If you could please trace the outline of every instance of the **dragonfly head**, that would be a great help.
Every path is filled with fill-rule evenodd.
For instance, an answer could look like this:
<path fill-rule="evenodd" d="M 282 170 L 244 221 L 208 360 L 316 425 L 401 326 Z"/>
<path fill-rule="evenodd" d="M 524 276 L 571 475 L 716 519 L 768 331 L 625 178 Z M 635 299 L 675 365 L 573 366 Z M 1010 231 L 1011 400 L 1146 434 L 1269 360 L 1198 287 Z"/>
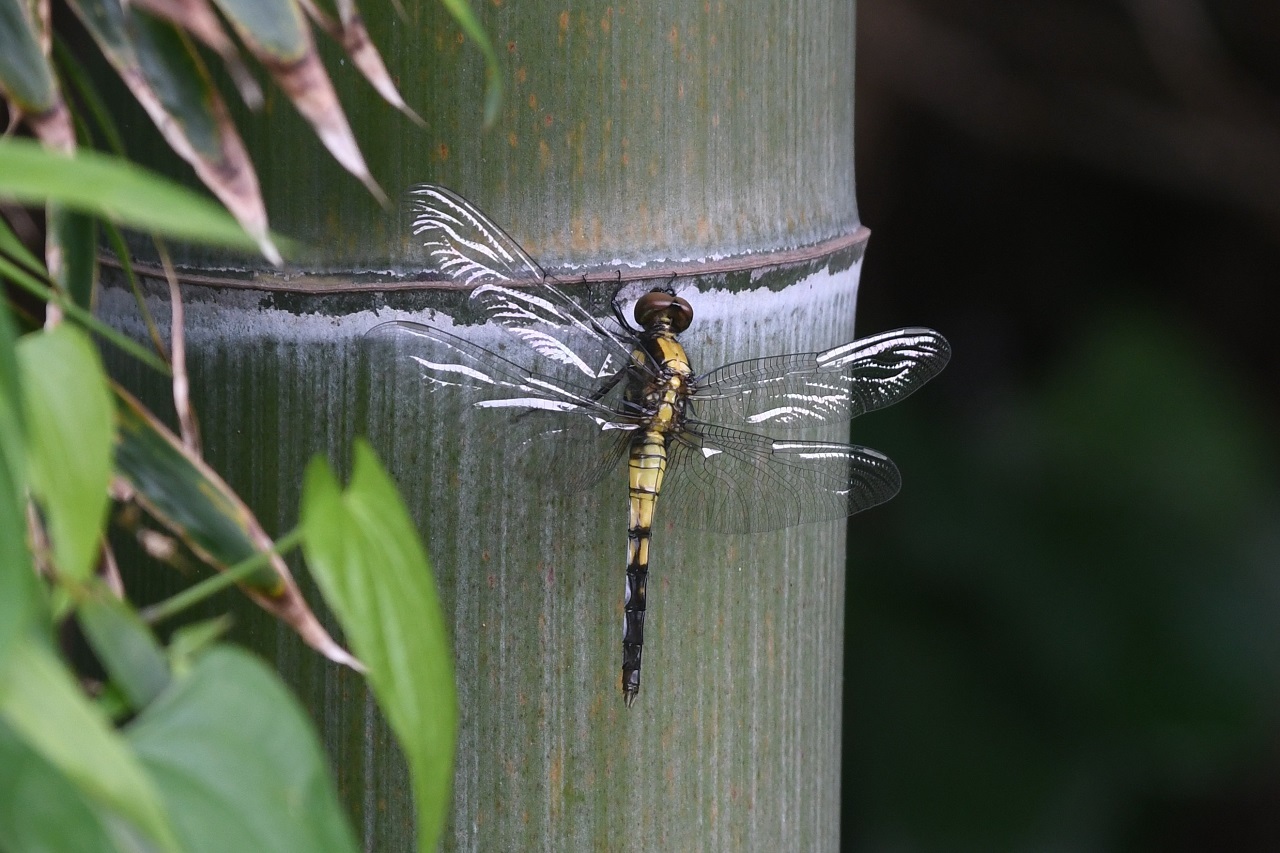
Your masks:
<path fill-rule="evenodd" d="M 665 289 L 656 289 L 644 295 L 638 300 L 634 310 L 635 321 L 643 328 L 649 330 L 664 323 L 676 334 L 688 329 L 693 317 L 693 310 L 689 302 Z"/>

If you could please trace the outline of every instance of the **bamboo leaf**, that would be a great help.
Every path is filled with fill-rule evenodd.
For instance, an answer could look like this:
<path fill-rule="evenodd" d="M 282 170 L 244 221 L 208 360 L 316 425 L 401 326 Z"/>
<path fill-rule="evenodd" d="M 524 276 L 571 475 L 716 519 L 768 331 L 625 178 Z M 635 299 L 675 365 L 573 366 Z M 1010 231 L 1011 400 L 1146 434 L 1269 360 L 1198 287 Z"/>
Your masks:
<path fill-rule="evenodd" d="M 42 205 L 52 200 L 83 212 L 94 214 L 131 228 L 200 243 L 252 250 L 256 244 L 240 225 L 220 207 L 196 193 L 119 158 L 83 150 L 69 156 L 48 151 L 27 139 L 0 140 L 0 194 L 21 204 Z"/>
<path fill-rule="evenodd" d="M 425 122 L 405 103 L 385 65 L 381 55 L 372 41 L 353 0 L 338 0 L 339 20 L 327 15 L 309 0 L 299 0 L 306 14 L 341 45 L 356 67 L 382 97 L 386 101 L 421 127 L 425 127 Z"/>
<path fill-rule="evenodd" d="M 305 712 L 272 671 L 248 653 L 221 645 L 200 656 L 191 671 L 172 685 L 128 727 L 127 738 L 159 786 L 185 850 L 193 853 L 235 851 L 343 853 L 357 850 L 354 835 L 340 807 L 323 752 Z"/>
<path fill-rule="evenodd" d="M 114 118 L 90 76 L 68 46 L 63 38 L 56 36 L 53 43 L 54 51 L 61 79 L 76 96 L 78 101 L 92 118 L 103 140 L 106 151 L 121 157 L 125 156 L 123 140 Z"/>
<path fill-rule="evenodd" d="M 0 299 L 0 672 L 4 671 L 7 656 L 21 635 L 35 620 L 40 610 L 40 591 L 26 544 L 26 529 L 23 510 L 24 506 L 26 459 L 26 433 L 21 403 L 21 382 L 15 350 L 15 335 L 7 305 Z"/>
<path fill-rule="evenodd" d="M 317 53 L 311 31 L 294 0 L 214 0 L 246 47 L 267 69 L 336 160 L 349 172 L 358 178 L 383 206 L 387 204 L 386 196 L 374 180 L 364 160 L 326 71 Z"/>
<path fill-rule="evenodd" d="M 467 0 L 441 0 L 442 5 L 448 10 L 468 37 L 479 47 L 486 60 L 486 92 L 483 116 L 483 124 L 487 129 L 496 120 L 502 99 L 501 70 L 497 52 L 471 8 Z"/>
<path fill-rule="evenodd" d="M 105 520 L 112 461 L 111 401 L 106 389 L 106 379 L 97 351 L 83 332 L 67 323 L 50 330 L 29 334 L 19 341 L 17 348 L 29 445 L 28 474 L 33 492 L 43 512 L 58 570 L 73 578 L 86 578 L 95 564 Z"/>
<path fill-rule="evenodd" d="M 97 261 L 97 224 L 93 217 L 55 204 L 50 206 L 49 214 L 51 223 L 49 241 L 57 245 L 61 257 L 62 267 L 57 284 L 81 308 L 90 309 L 98 272 Z"/>
<path fill-rule="evenodd" d="M 450 639 L 428 561 L 408 513 L 394 485 L 364 440 L 356 443 L 354 470 L 349 489 L 344 494 L 325 460 L 313 459 L 305 474 L 301 515 L 307 564 L 355 650 L 368 667 L 368 680 L 405 753 L 411 771 L 418 813 L 418 850 L 435 851 L 447 813 L 457 734 L 457 709 Z"/>
<path fill-rule="evenodd" d="M 44 264 L 23 244 L 4 218 L 0 216 L 0 255 L 5 255 L 17 262 L 31 272 L 40 275 L 44 275 L 45 269 Z"/>
<path fill-rule="evenodd" d="M 153 785 L 126 744 L 81 693 L 71 675 L 43 643 L 29 635 L 14 648 L 7 670 L 0 679 L 5 691 L 0 696 L 0 717 L 24 743 L 64 774 L 83 795 L 129 821 L 163 850 L 180 850 Z"/>
<path fill-rule="evenodd" d="M 261 253 L 274 264 L 281 264 L 279 253 L 269 237 L 265 207 L 253 166 L 222 99 L 197 53 L 174 26 L 145 14 L 124 9 L 118 0 L 69 0 L 73 8 L 107 58 L 176 153 L 184 159 L 256 241 Z"/>
<path fill-rule="evenodd" d="M 133 489 L 136 501 L 205 562 L 220 572 L 270 550 L 274 544 L 245 504 L 205 462 L 183 445 L 159 420 L 124 390 L 116 386 L 117 470 Z M 266 565 L 244 584 L 245 591 L 254 601 L 293 628 L 309 645 L 333 661 L 360 669 L 360 663 L 333 640 L 307 605 L 281 556 L 269 553 Z"/>
<path fill-rule="evenodd" d="M 40 45 L 35 22 L 30 14 L 30 5 L 24 0 L 0 0 L 0 92 L 14 105 L 27 114 L 40 114 L 53 110 L 60 100 L 56 79 Z"/>
<path fill-rule="evenodd" d="M 22 0 L 0 0 L 0 95 L 8 100 L 11 111 L 23 118 L 45 144 L 57 150 L 68 151 L 74 147 L 74 132 L 72 122 L 42 44 L 45 40 L 42 28 L 31 14 L 32 5 Z"/>
<path fill-rule="evenodd" d="M 215 11 L 207 0 L 131 0 L 134 5 L 185 30 L 218 54 L 246 105 L 255 111 L 261 107 L 263 98 L 261 89 L 241 60 L 234 43 L 225 33 Z"/>

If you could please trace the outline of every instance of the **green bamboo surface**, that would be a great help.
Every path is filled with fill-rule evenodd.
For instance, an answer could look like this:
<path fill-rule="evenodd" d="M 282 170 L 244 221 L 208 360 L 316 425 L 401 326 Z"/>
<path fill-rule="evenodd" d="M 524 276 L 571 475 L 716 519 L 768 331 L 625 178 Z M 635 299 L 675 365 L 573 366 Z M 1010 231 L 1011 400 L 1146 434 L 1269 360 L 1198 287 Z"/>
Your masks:
<path fill-rule="evenodd" d="M 300 480 L 307 458 L 318 452 L 346 471 L 353 437 L 367 434 L 412 507 L 433 561 L 456 647 L 461 730 L 448 850 L 838 850 L 845 525 L 834 521 L 758 536 L 711 535 L 679 529 L 657 509 L 642 692 L 629 712 L 619 696 L 626 487 L 623 472 L 585 496 L 556 493 L 554 471 L 535 477 L 517 466 L 518 438 L 505 418 L 426 395 L 420 384 L 361 343 L 358 335 L 381 319 L 459 313 L 460 297 L 444 289 L 376 289 L 420 276 L 424 251 L 413 243 L 404 206 L 385 211 L 330 160 L 282 98 L 268 96 L 268 118 L 247 131 L 275 227 L 318 248 L 286 281 L 267 273 L 260 288 L 186 286 L 191 387 L 209 459 L 273 533 L 296 524 Z M 738 272 L 702 274 L 693 285 L 694 325 L 683 337 L 696 369 L 769 353 L 816 350 L 851 340 L 861 244 L 853 192 L 853 3 L 574 4 L 484 3 L 482 18 L 505 60 L 505 101 L 495 126 L 482 131 L 483 61 L 436 4 L 410 5 L 408 21 L 364 10 L 407 100 L 428 122 L 424 132 L 379 103 L 360 79 L 329 64 L 377 180 L 395 198 L 421 180 L 450 185 L 488 212 L 548 268 L 603 273 L 640 267 L 661 283 L 670 268 L 730 260 Z M 236 611 L 236 637 L 278 665 L 321 727 L 345 801 L 366 849 L 409 849 L 414 817 L 402 759 L 358 676 L 325 662 L 255 608 L 229 595 L 209 609 Z M 803 248 L 833 237 L 855 241 L 832 258 L 761 273 L 748 254 Z M 117 358 L 114 373 L 151 405 L 165 410 L 166 387 Z M 137 334 L 131 297 L 108 284 L 99 306 L 110 321 Z M 184 248 L 180 257 L 194 281 L 236 273 Z M 162 596 L 180 582 L 154 573 L 131 587 L 143 601 Z M 162 319 L 168 312 L 159 288 L 148 300 Z M 295 560 L 307 599 L 322 604 Z M 312 291 L 297 274 L 324 277 Z"/>
<path fill-rule="evenodd" d="M 366 22 L 406 100 L 425 119 L 425 130 L 386 106 L 327 45 L 330 73 L 374 176 L 394 202 L 420 181 L 446 184 L 477 204 L 548 267 L 599 268 L 793 248 L 849 233 L 857 226 L 853 168 L 854 3 L 809 1 L 621 3 L 590 0 L 569 5 L 533 2 L 481 3 L 476 10 L 503 58 L 504 98 L 497 122 L 483 130 L 484 59 L 437 2 L 410 3 L 403 21 L 387 7 L 365 8 Z M 237 116 L 258 168 L 273 228 L 304 241 L 315 250 L 304 266 L 308 271 L 411 271 L 419 255 L 402 205 L 387 212 L 330 158 L 286 98 L 268 89 L 264 112 Z M 144 159 L 180 176 L 190 173 L 149 132 L 140 114 L 132 126 Z"/>

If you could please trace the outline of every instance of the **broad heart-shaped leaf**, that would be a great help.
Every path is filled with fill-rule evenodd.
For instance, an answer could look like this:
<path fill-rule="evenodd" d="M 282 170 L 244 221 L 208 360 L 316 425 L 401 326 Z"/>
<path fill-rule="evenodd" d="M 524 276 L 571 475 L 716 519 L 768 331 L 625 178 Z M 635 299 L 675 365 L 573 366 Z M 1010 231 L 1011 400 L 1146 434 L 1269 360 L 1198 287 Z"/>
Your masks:
<path fill-rule="evenodd" d="M 119 158 L 79 149 L 72 157 L 51 152 L 32 141 L 21 139 L 0 139 L 0 195 L 22 204 L 42 205 L 49 201 L 59 202 L 70 208 L 95 214 L 124 226 L 182 240 L 251 251 L 257 244 L 227 212 L 209 199 Z"/>
<path fill-rule="evenodd" d="M 31 487 L 44 514 L 55 561 L 60 571 L 74 578 L 87 577 L 96 561 L 103 530 L 112 465 L 112 406 L 98 353 L 82 331 L 65 323 L 52 330 L 32 333 L 19 340 L 17 351 L 25 407 L 28 439 L 28 471 Z"/>
<path fill-rule="evenodd" d="M 113 839 L 113 830 L 123 830 L 124 825 L 104 819 L 91 801 L 83 796 L 63 773 L 23 741 L 4 723 L 0 720 L 0 851 L 75 851 L 79 853 L 116 853 L 120 850 L 139 849 L 137 836 Z"/>
<path fill-rule="evenodd" d="M 0 672 L 4 671 L 6 657 L 20 635 L 32 622 L 40 609 L 40 590 L 26 544 L 26 527 L 24 518 L 26 469 L 25 428 L 22 411 L 20 381 L 15 352 L 15 333 L 6 303 L 0 299 Z"/>
<path fill-rule="evenodd" d="M 184 447 L 174 434 L 121 387 L 113 386 L 117 399 L 117 467 L 120 476 L 133 488 L 137 502 L 210 566 L 222 571 L 272 548 L 273 543 L 246 505 L 200 457 Z M 360 664 L 332 639 L 305 602 L 282 558 L 274 554 L 263 568 L 245 581 L 243 586 L 254 601 L 292 627 L 306 643 L 333 661 L 360 669 Z"/>
<path fill-rule="evenodd" d="M 114 820 L 128 821 L 159 850 L 180 850 L 151 779 L 146 775 L 128 746 L 80 691 L 71 674 L 41 640 L 29 633 L 12 651 L 6 670 L 0 673 L 0 719 L 23 742 L 61 772 L 85 798 L 97 804 L 101 812 Z"/>
<path fill-rule="evenodd" d="M 330 467 L 321 459 L 312 460 L 305 475 L 301 511 L 306 561 L 325 597 L 341 623 L 349 641 L 368 668 L 368 677 L 378 702 L 404 750 L 412 776 L 418 817 L 418 850 L 435 851 L 449 805 L 457 731 L 457 709 L 450 638 L 425 553 L 412 521 L 392 482 L 364 440 L 356 442 L 354 471 L 349 489 L 343 493 Z"/>
<path fill-rule="evenodd" d="M 134 610 L 109 592 L 102 583 L 91 583 L 76 591 L 77 619 L 95 654 L 132 709 L 141 711 L 170 683 L 169 665 L 165 655 L 151 632 Z"/>
<path fill-rule="evenodd" d="M 229 646 L 217 646 L 199 658 L 189 673 L 179 678 L 127 728 L 125 735 L 158 785 L 184 849 L 192 853 L 238 851 L 273 853 L 356 851 L 355 838 L 337 800 L 335 787 L 317 738 L 302 708 L 273 672 L 250 654 Z"/>

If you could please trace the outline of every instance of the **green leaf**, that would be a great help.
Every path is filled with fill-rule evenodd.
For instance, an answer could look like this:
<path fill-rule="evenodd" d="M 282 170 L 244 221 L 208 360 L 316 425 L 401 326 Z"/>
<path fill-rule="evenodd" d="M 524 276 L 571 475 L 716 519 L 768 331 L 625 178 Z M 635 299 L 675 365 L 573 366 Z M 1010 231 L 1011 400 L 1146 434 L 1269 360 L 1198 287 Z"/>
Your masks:
<path fill-rule="evenodd" d="M 249 559 L 259 552 L 251 533 L 249 512 L 224 483 L 162 431 L 152 415 L 130 398 L 120 396 L 116 412 L 117 430 L 117 464 L 119 472 L 137 492 L 140 503 L 203 560 L 216 567 L 226 568 Z M 276 590 L 280 579 L 268 564 L 248 580 L 249 584 L 266 590 Z"/>
<path fill-rule="evenodd" d="M 53 153 L 26 139 L 0 139 L 0 195 L 22 204 L 39 205 L 52 201 L 114 221 L 125 226 L 181 240 L 253 251 L 258 245 L 223 208 L 207 198 L 122 159 L 82 149 L 70 156 Z"/>
<path fill-rule="evenodd" d="M 113 595 L 102 584 L 92 584 L 77 595 L 77 619 L 97 657 L 134 711 L 144 709 L 170 682 L 168 662 L 160 646 L 147 627 L 132 609 Z"/>
<path fill-rule="evenodd" d="M 61 36 L 55 32 L 53 46 L 60 77 L 74 94 L 87 115 L 92 117 L 105 146 L 99 146 L 116 155 L 123 157 L 125 152 L 122 136 L 113 116 L 90 76 Z"/>
<path fill-rule="evenodd" d="M 306 603 L 282 557 L 272 551 L 273 543 L 246 505 L 203 460 L 183 447 L 172 433 L 123 389 L 113 386 L 119 403 L 117 410 L 118 443 L 117 464 L 119 474 L 135 488 L 135 500 L 179 538 L 203 561 L 221 570 L 235 569 L 238 580 L 256 602 L 294 629 L 305 642 L 333 661 L 360 668 L 360 663 L 335 642 Z"/>
<path fill-rule="evenodd" d="M 74 579 L 86 577 L 95 563 L 105 519 L 112 462 L 112 407 L 99 355 L 82 331 L 65 323 L 52 330 L 29 334 L 19 341 L 17 349 L 26 413 L 29 448 L 28 470 L 31 487 L 45 515 L 55 561 L 61 571 Z"/>
<path fill-rule="evenodd" d="M 487 129 L 496 120 L 502 97 L 501 70 L 497 53 L 487 34 L 476 17 L 467 0 L 441 0 L 442 4 L 446 8 L 469 38 L 477 44 L 486 59 L 486 92 L 483 116 L 483 124 Z"/>
<path fill-rule="evenodd" d="M 115 853 L 119 848 L 112 841 L 106 824 L 70 781 L 42 756 L 19 739 L 8 726 L 0 721 L 0 850 L 39 853 L 66 851 L 81 853 Z"/>
<path fill-rule="evenodd" d="M 457 706 L 449 635 L 426 555 L 407 511 L 392 482 L 365 441 L 356 442 L 354 471 L 349 490 L 343 493 L 331 469 L 323 459 L 313 459 L 305 474 L 301 513 L 306 561 L 324 596 L 338 618 L 353 649 L 368 668 L 368 677 L 376 696 L 405 753 L 413 779 L 418 813 L 419 851 L 435 851 L 446 818 L 457 733 Z"/>
<path fill-rule="evenodd" d="M 81 693 L 71 675 L 48 648 L 30 634 L 15 647 L 6 672 L 0 675 L 0 719 L 7 723 L 20 739 L 68 778 L 85 797 L 130 822 L 163 850 L 179 850 L 154 787 L 125 743 Z"/>
<path fill-rule="evenodd" d="M 3 217 L 0 217 L 0 253 L 8 256 L 18 262 L 29 271 L 41 275 L 45 274 L 45 266 L 43 262 L 34 256 L 20 240 Z"/>
<path fill-rule="evenodd" d="M 311 48 L 311 40 L 305 30 L 307 25 L 295 0 L 214 0 L 214 3 L 225 16 L 235 30 L 250 46 L 254 52 L 267 54 L 276 62 L 287 64 L 298 61 Z"/>
<path fill-rule="evenodd" d="M 248 654 L 228 646 L 218 646 L 197 660 L 189 675 L 178 679 L 128 727 L 126 736 L 157 783 L 185 850 L 191 853 L 241 851 L 293 853 L 356 850 L 355 838 L 339 804 L 320 744 L 305 713 L 274 672 Z"/>
<path fill-rule="evenodd" d="M 40 114 L 52 109 L 59 99 L 56 80 L 48 63 L 40 48 L 33 21 L 27 11 L 29 4 L 21 0 L 0 0 L 0 91 L 26 113 Z"/>
<path fill-rule="evenodd" d="M 175 676 L 181 676 L 190 671 L 198 657 L 231 629 L 232 621 L 231 616 L 225 615 L 189 624 L 176 629 L 172 632 L 166 652 L 169 660 L 170 666 Z"/>
<path fill-rule="evenodd" d="M 19 340 L 16 351 L 23 389 L 28 438 L 28 474 L 33 492 L 44 513 L 55 561 L 61 571 L 74 578 L 86 577 L 96 561 L 108 501 L 107 490 L 110 481 L 112 452 L 111 404 L 98 354 L 83 332 L 65 323 L 54 329 L 30 334 Z"/>
<path fill-rule="evenodd" d="M 15 351 L 15 336 L 7 304 L 0 299 L 0 672 L 4 671 L 6 656 L 22 632 L 32 621 L 40 608 L 40 590 L 25 543 L 27 532 L 24 518 L 26 457 L 24 417 L 22 413 L 20 380 Z"/>
<path fill-rule="evenodd" d="M 96 221 L 93 217 L 55 205 L 50 205 L 49 215 L 52 225 L 51 232 L 61 252 L 62 265 L 57 284 L 81 308 L 90 310 L 93 292 L 97 276 L 97 230 Z"/>
<path fill-rule="evenodd" d="M 141 104 L 172 149 L 192 166 L 200 178 L 257 241 L 260 252 L 277 266 L 283 262 L 268 232 L 267 215 L 254 168 L 219 90 L 215 86 L 197 50 L 181 30 L 168 21 L 136 10 L 118 0 L 67 0 L 134 97 Z"/>

